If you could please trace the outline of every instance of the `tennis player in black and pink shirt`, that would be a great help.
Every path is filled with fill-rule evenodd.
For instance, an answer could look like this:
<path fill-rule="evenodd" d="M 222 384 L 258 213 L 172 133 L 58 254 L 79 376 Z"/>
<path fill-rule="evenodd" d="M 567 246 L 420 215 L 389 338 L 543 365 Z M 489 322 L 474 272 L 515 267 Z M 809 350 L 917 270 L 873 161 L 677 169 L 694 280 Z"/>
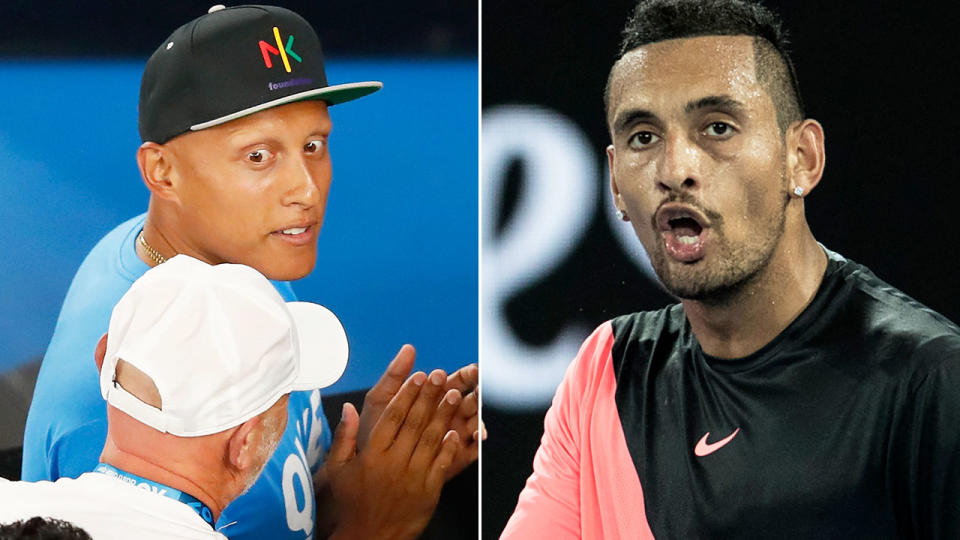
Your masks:
<path fill-rule="evenodd" d="M 622 219 L 632 225 L 664 287 L 681 301 L 662 310 L 622 316 L 601 325 L 583 345 L 555 395 L 531 475 L 502 538 L 676 539 L 765 538 L 960 538 L 960 331 L 954 324 L 879 279 L 866 268 L 824 247 L 816 241 L 805 219 L 805 198 L 817 187 L 825 167 L 824 127 L 806 117 L 778 18 L 764 8 L 742 0 L 653 0 L 640 4 L 625 29 L 621 54 L 611 71 L 605 96 L 612 144 L 607 148 L 613 197 Z"/>

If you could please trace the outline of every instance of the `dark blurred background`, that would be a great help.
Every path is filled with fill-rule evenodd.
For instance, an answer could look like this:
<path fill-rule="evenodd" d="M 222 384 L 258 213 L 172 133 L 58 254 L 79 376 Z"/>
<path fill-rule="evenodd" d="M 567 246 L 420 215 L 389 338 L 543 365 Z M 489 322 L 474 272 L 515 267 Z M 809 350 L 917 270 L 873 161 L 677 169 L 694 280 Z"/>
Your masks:
<path fill-rule="evenodd" d="M 635 2 L 619 0 L 598 3 L 482 1 L 482 228 L 482 363 L 484 371 L 484 419 L 491 435 L 483 450 L 482 484 L 483 538 L 497 538 L 515 505 L 543 431 L 543 416 L 553 392 L 577 346 L 596 325 L 621 313 L 658 308 L 671 301 L 644 272 L 638 243 L 627 225 L 616 226 L 607 185 L 604 148 L 608 143 L 601 93 L 618 48 L 621 29 Z M 955 111 L 960 50 L 945 12 L 911 3 L 811 0 L 801 2 L 769 1 L 764 4 L 780 13 L 791 31 L 795 61 L 808 115 L 822 122 L 826 132 L 827 166 L 822 182 L 806 200 L 807 215 L 815 237 L 829 248 L 871 268 L 878 276 L 955 321 L 960 320 L 960 250 L 956 237 L 960 121 Z"/>
<path fill-rule="evenodd" d="M 403 342 L 418 346 L 418 369 L 441 367 L 450 371 L 477 359 L 477 201 L 478 5 L 476 1 L 348 2 L 278 0 L 271 3 L 295 10 L 314 25 L 323 43 L 329 81 L 383 80 L 385 89 L 366 100 L 333 108 L 334 184 L 320 242 L 321 261 L 312 275 L 293 285 L 301 299 L 324 303 L 341 317 L 351 339 L 351 363 L 343 379 L 324 393 L 324 407 L 334 427 L 344 401 L 361 404 L 363 396 Z M 0 215 L 5 225 L 0 241 L 5 262 L 0 263 L 0 415 L 0 477 L 19 478 L 22 431 L 36 373 L 72 275 L 93 244 L 115 225 L 146 210 L 147 192 L 140 183 L 133 155 L 140 141 L 136 129 L 137 90 L 144 62 L 175 28 L 200 15 L 219 2 L 190 0 L 85 2 L 6 0 L 0 3 L 0 102 Z M 447 486 L 425 538 L 475 538 L 478 524 L 478 466 L 472 466 Z"/>
<path fill-rule="evenodd" d="M 98 2 L 4 0 L 0 10 L 7 24 L 0 36 L 0 55 L 42 57 L 123 56 L 146 57 L 178 26 L 206 12 L 208 8 L 219 3 L 232 6 L 255 2 L 226 2 L 187 0 L 170 0 L 147 2 L 117 0 Z M 366 2 L 339 2 L 299 0 L 279 0 L 269 3 L 286 7 L 298 13 L 313 24 L 321 38 L 326 54 L 339 55 L 439 57 L 443 56 L 476 57 L 478 38 L 478 3 L 468 1 L 420 0 L 413 2 L 370 1 Z"/>

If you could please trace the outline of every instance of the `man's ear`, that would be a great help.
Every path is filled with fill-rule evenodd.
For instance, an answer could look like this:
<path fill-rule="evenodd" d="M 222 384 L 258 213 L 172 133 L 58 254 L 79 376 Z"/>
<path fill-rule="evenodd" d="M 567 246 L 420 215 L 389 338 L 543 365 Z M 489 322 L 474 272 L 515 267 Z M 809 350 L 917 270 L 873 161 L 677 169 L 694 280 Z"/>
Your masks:
<path fill-rule="evenodd" d="M 170 178 L 173 171 L 173 162 L 172 149 L 167 145 L 161 145 L 154 142 L 145 142 L 137 149 L 137 161 L 144 184 L 153 195 L 162 199 L 175 201 L 178 197 L 174 185 Z"/>
<path fill-rule="evenodd" d="M 787 157 L 787 172 L 791 182 L 788 188 L 792 194 L 799 187 L 799 195 L 805 196 L 810 193 L 818 184 L 822 177 L 825 166 L 825 137 L 823 128 L 816 120 L 806 119 L 800 122 L 796 122 L 789 127 L 785 136 Z"/>
<path fill-rule="evenodd" d="M 96 346 L 95 351 L 95 361 L 98 373 L 101 371 L 105 356 L 108 334 L 106 332 L 99 340 Z"/>
<path fill-rule="evenodd" d="M 609 181 L 611 193 L 616 208 L 625 217 L 621 218 L 625 221 L 630 221 L 626 211 L 626 207 L 623 201 L 615 176 L 614 162 L 615 154 L 615 148 L 613 144 L 607 146 L 606 153 L 608 160 Z"/>
<path fill-rule="evenodd" d="M 227 448 L 229 463 L 236 469 L 240 471 L 245 471 L 256 465 L 256 460 L 257 450 L 260 442 L 259 437 L 261 417 L 259 415 L 238 426 L 234 432 L 229 438 Z"/>

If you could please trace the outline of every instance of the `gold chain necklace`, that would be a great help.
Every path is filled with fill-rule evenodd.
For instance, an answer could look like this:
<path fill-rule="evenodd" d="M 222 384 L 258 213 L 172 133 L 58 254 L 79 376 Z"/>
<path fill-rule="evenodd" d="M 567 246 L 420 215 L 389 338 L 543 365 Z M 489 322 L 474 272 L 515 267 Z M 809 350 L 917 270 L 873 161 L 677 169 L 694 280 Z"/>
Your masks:
<path fill-rule="evenodd" d="M 143 230 L 141 230 L 138 236 L 138 240 L 139 244 L 143 247 L 148 256 L 158 265 L 166 262 L 166 258 L 163 256 L 151 246 L 147 242 L 144 237 Z"/>

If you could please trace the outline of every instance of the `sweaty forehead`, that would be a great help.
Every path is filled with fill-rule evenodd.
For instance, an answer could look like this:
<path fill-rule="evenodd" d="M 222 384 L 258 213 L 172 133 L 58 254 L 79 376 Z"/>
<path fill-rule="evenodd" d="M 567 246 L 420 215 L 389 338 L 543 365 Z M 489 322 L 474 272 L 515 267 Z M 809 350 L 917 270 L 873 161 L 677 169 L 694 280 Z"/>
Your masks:
<path fill-rule="evenodd" d="M 609 92 L 608 122 L 614 118 L 619 109 L 642 109 L 665 114 L 669 109 L 706 96 L 727 95 L 745 103 L 764 94 L 756 76 L 752 36 L 703 36 L 670 40 L 645 45 L 627 53 L 612 67 Z"/>

